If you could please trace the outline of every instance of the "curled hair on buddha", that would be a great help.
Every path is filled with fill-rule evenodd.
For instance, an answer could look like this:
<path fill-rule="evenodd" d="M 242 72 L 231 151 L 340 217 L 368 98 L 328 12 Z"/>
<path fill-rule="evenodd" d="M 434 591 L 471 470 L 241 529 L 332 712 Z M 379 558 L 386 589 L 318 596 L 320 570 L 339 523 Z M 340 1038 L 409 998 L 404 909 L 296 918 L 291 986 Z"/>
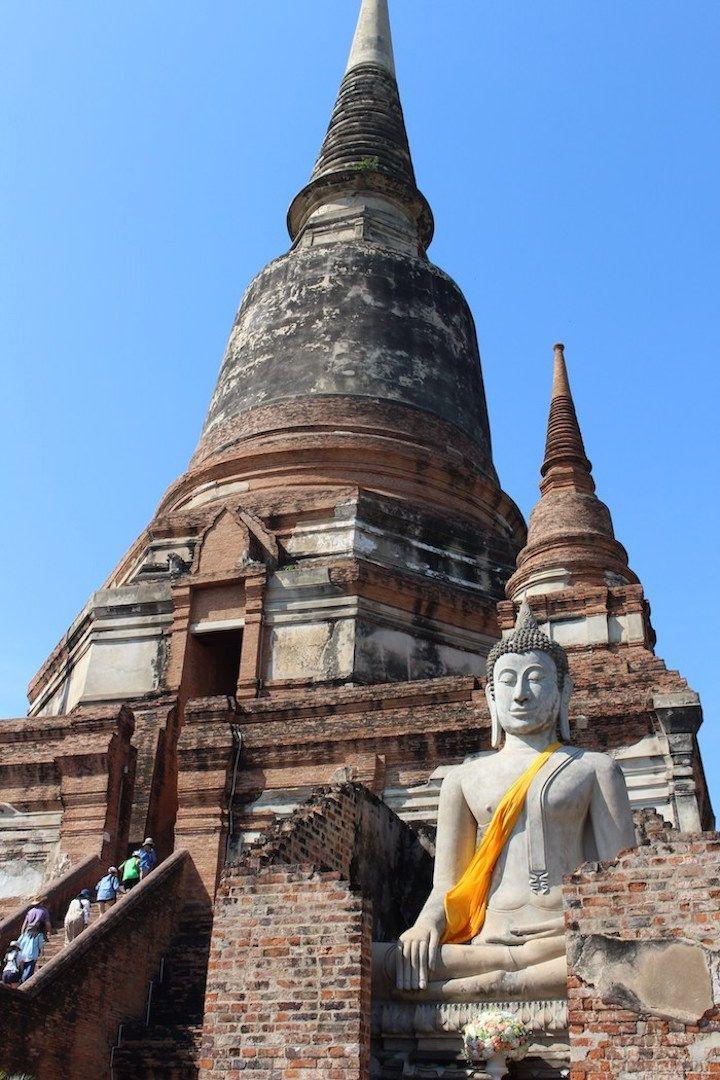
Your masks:
<path fill-rule="evenodd" d="M 526 598 L 522 602 L 513 632 L 496 643 L 488 654 L 486 665 L 487 689 L 494 699 L 494 667 L 500 657 L 507 654 L 522 654 L 534 651 L 545 652 L 553 660 L 557 674 L 557 683 L 561 698 L 561 703 L 558 721 L 558 733 L 561 739 L 567 743 L 570 739 L 570 730 L 567 704 L 571 685 L 567 655 L 564 649 L 557 643 L 553 641 L 541 630 Z M 498 747 L 501 734 L 497 720 L 493 715 L 492 734 L 492 747 Z"/>

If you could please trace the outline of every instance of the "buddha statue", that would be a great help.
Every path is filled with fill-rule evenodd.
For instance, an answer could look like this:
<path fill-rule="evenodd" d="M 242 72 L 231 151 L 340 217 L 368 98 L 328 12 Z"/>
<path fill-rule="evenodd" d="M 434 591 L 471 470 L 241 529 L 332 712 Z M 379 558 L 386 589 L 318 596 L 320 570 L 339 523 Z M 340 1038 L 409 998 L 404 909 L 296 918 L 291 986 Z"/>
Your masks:
<path fill-rule="evenodd" d="M 567 976 L 561 879 L 585 861 L 612 860 L 620 850 L 636 844 L 626 785 L 620 769 L 610 756 L 569 746 L 568 705 L 572 689 L 566 652 L 541 631 L 526 601 L 521 608 L 513 634 L 494 645 L 487 660 L 487 700 L 492 720 L 492 748 L 451 769 L 440 791 L 433 889 L 414 925 L 395 943 L 374 945 L 375 994 L 421 1000 L 514 1000 L 565 997 Z"/>

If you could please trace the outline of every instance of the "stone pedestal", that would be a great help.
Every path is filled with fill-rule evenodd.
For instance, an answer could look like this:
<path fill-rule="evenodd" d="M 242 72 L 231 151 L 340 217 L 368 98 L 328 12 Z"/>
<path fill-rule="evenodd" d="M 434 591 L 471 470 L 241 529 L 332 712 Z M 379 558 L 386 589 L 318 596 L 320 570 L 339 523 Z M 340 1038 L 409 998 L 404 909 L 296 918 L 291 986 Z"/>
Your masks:
<path fill-rule="evenodd" d="M 471 1066 L 469 1077 L 473 1080 L 503 1080 L 507 1077 L 508 1065 L 507 1061 L 504 1055 L 494 1055 L 492 1058 L 485 1062 L 476 1066 Z"/>
<path fill-rule="evenodd" d="M 426 1080 L 483 1080 L 497 1075 L 486 1066 L 469 1064 L 464 1058 L 461 1033 L 464 1026 L 489 1009 L 514 1014 L 533 1031 L 534 1039 L 527 1056 L 523 1061 L 509 1064 L 507 1076 L 524 1080 L 556 1080 L 569 1074 L 569 1048 L 566 1000 L 554 1000 L 523 1002 L 489 1001 L 460 1003 L 415 1003 L 381 1000 L 374 1003 L 372 1022 L 373 1080 L 403 1080 L 410 1077 Z"/>

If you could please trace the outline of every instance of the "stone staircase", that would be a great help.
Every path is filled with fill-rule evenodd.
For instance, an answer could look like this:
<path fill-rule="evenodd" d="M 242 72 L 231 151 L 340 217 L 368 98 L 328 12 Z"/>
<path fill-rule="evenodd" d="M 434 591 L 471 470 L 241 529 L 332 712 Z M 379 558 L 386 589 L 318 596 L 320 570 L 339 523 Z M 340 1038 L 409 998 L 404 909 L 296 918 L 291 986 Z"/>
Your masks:
<path fill-rule="evenodd" d="M 112 1058 L 112 1080 L 153 1080 L 156 1076 L 169 1080 L 195 1080 L 201 1042 L 206 975 L 212 925 L 212 913 L 205 904 L 189 902 L 183 911 L 178 932 L 172 942 L 163 967 L 162 979 L 152 986 L 146 1015 L 147 1023 L 139 1022 L 123 1025 Z"/>
<path fill-rule="evenodd" d="M 30 1074 L 51 1077 L 110 1076 L 109 1065 L 117 1047 L 119 1031 L 145 1038 L 142 1021 L 135 1030 L 126 1021 L 147 1018 L 156 995 L 158 977 L 176 941 L 178 973 L 183 976 L 182 957 L 198 949 L 197 922 L 189 921 L 180 933 L 182 918 L 190 898 L 185 886 L 191 865 L 187 851 L 180 849 L 163 861 L 154 872 L 101 917 L 98 904 L 91 907 L 91 925 L 66 947 L 63 922 L 71 898 L 100 879 L 104 863 L 94 855 L 49 888 L 42 899 L 52 914 L 53 930 L 33 977 L 18 988 L 0 987 L 0 1070 L 22 1066 Z M 140 1053 L 132 1053 L 130 1068 L 122 1075 L 189 1077 L 198 1075 L 190 1066 L 195 1032 L 180 1030 L 184 1021 L 189 1030 L 192 1018 L 181 1012 L 170 996 L 172 1045 L 161 1042 L 161 1054 L 153 1054 L 159 1047 L 143 1043 L 150 1066 L 141 1073 Z M 20 906 L 0 924 L 0 950 L 18 935 L 28 905 Z M 192 1008 L 199 993 L 186 993 L 186 1010 Z M 53 1031 L 53 1039 L 46 1039 L 45 1031 Z M 175 1072 L 162 1068 L 174 1064 Z"/>

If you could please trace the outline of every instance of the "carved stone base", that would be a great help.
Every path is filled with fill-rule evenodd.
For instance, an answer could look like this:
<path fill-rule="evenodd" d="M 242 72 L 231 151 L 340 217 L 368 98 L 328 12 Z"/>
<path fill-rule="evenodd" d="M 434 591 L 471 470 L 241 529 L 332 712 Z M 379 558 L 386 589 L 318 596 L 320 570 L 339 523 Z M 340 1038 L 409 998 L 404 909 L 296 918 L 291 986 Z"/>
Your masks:
<path fill-rule="evenodd" d="M 489 1008 L 513 1014 L 533 1030 L 535 1037 L 525 1060 L 509 1064 L 507 1076 L 515 1080 L 557 1080 L 568 1075 L 569 1059 L 566 1001 L 431 1003 L 418 1003 L 379 1000 L 373 1006 L 373 1080 L 404 1080 L 411 1077 L 420 1080 L 485 1080 L 495 1076 L 481 1066 L 468 1063 L 463 1057 L 461 1032 L 463 1027 Z"/>

